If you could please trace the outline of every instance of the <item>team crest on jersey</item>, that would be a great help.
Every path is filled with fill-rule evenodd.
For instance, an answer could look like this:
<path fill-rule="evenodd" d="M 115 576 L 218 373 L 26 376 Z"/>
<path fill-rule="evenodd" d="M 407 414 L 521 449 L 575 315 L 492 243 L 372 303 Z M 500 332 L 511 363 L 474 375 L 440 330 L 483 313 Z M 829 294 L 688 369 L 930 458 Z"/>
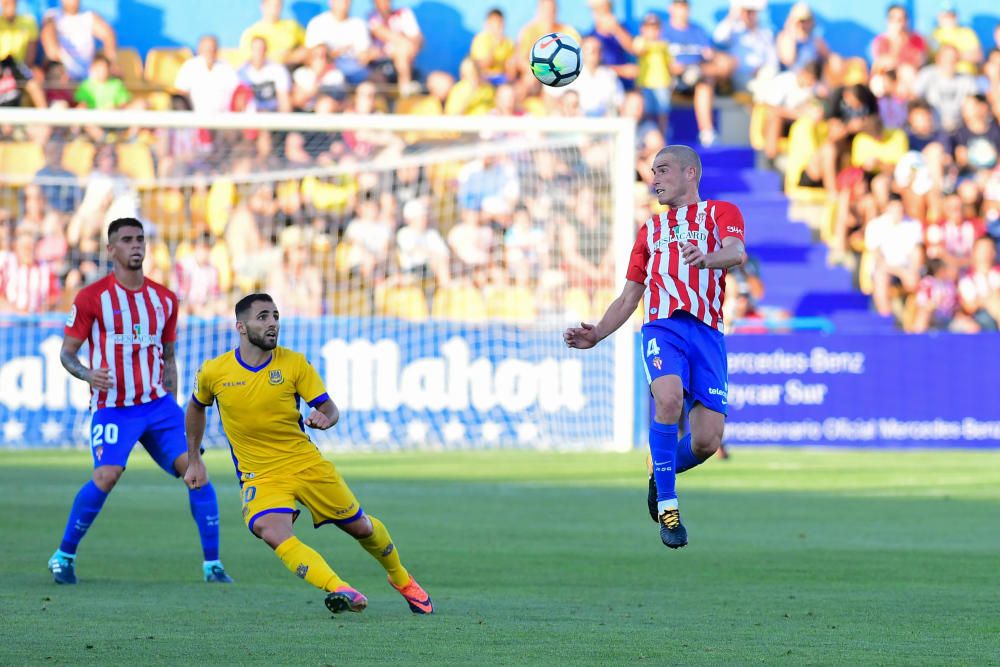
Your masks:
<path fill-rule="evenodd" d="M 707 217 L 706 212 L 702 211 L 696 214 L 695 222 L 699 225 L 703 225 L 706 221 Z"/>
<path fill-rule="evenodd" d="M 657 356 L 653 358 L 652 363 L 653 367 L 658 371 L 662 369 L 662 362 L 661 358 Z"/>
<path fill-rule="evenodd" d="M 283 383 L 283 376 L 281 370 L 273 370 L 269 372 L 269 380 L 270 384 L 274 385 L 278 385 Z"/>

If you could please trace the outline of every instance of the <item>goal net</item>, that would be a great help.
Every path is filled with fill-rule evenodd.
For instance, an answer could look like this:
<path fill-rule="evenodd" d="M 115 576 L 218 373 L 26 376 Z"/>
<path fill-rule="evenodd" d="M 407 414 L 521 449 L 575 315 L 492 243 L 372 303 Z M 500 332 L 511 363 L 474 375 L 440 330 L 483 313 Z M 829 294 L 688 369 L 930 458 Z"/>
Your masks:
<path fill-rule="evenodd" d="M 304 352 L 319 371 L 343 415 L 337 428 L 309 434 L 322 448 L 478 448 L 627 449 L 633 445 L 633 329 L 628 327 L 592 351 L 567 350 L 561 337 L 566 325 L 596 320 L 621 288 L 635 227 L 633 211 L 634 141 L 631 122 L 617 119 L 477 117 L 328 114 L 222 114 L 0 110 L 0 217 L 12 234 L 0 251 L 8 268 L 28 265 L 19 258 L 32 237 L 36 248 L 32 284 L 11 292 L 0 318 L 0 418 L 5 446 L 88 446 L 87 386 L 67 376 L 57 361 L 62 323 L 76 290 L 107 273 L 105 226 L 115 217 L 136 216 L 147 226 L 146 275 L 175 289 L 181 301 L 178 344 L 180 402 L 186 402 L 198 364 L 237 345 L 232 305 L 251 290 L 271 293 L 281 314 L 280 344 Z M 212 409 L 206 442 L 225 446 L 225 436 Z"/>

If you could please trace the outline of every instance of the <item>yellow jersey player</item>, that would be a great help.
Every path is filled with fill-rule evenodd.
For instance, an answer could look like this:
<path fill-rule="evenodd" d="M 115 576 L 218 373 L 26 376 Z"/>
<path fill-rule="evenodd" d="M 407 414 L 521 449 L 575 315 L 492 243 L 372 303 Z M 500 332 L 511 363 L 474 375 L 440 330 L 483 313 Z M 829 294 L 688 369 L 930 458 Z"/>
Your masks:
<path fill-rule="evenodd" d="M 322 430 L 333 427 L 339 419 L 338 409 L 327 393 L 321 377 L 302 354 L 277 345 L 280 315 L 271 296 L 259 293 L 246 296 L 235 305 L 236 327 L 240 336 L 239 347 L 204 363 L 198 373 L 195 389 L 186 414 L 189 461 L 184 481 L 194 490 L 208 483 L 200 451 L 206 423 L 206 408 L 216 402 L 230 444 L 241 487 L 242 514 L 250 531 L 270 546 L 289 570 L 327 593 L 326 605 L 331 612 L 362 611 L 367 605 L 367 598 L 338 576 L 322 556 L 293 535 L 293 522 L 299 514 L 296 501 L 310 510 L 315 528 L 330 522 L 352 536 L 386 569 L 391 585 L 404 596 L 414 614 L 432 614 L 432 600 L 402 565 L 398 552 L 385 526 L 375 517 L 367 515 L 333 464 L 325 460 L 305 432 L 304 426 Z M 298 407 L 302 397 L 312 409 L 304 422 Z"/>

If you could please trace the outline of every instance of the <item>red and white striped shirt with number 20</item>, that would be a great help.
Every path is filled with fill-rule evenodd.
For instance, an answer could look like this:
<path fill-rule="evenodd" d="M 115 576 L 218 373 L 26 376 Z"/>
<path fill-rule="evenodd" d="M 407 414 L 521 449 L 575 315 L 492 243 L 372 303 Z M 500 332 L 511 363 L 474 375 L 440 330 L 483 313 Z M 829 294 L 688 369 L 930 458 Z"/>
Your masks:
<path fill-rule="evenodd" d="M 704 323 L 721 331 L 723 327 L 722 310 L 725 288 L 726 269 L 699 269 L 684 263 L 680 248 L 688 241 L 706 254 L 719 250 L 723 239 L 730 237 L 744 239 L 744 220 L 738 207 L 728 202 L 705 200 L 652 216 L 639 230 L 632 252 L 626 278 L 645 285 L 644 305 L 645 323 L 669 317 L 677 310 L 686 311 Z"/>
<path fill-rule="evenodd" d="M 91 409 L 140 405 L 155 400 L 167 394 L 163 386 L 163 344 L 176 341 L 178 299 L 169 289 L 147 278 L 139 290 L 127 290 L 115 278 L 113 273 L 84 288 L 76 297 L 64 330 L 65 335 L 88 341 L 91 368 L 108 367 L 114 385 L 107 391 L 91 390 Z"/>

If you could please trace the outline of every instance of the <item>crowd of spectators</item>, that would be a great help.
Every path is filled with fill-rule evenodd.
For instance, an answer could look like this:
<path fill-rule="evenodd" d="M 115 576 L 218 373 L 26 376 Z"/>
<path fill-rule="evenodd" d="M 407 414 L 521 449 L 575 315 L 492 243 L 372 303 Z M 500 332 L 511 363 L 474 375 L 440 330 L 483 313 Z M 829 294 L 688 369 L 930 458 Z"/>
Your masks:
<path fill-rule="evenodd" d="M 760 121 L 755 142 L 770 165 L 785 172 L 789 195 L 808 194 L 827 204 L 826 238 L 836 261 L 852 262 L 879 312 L 896 313 L 905 328 L 996 329 L 999 272 L 983 238 L 1000 237 L 1000 128 L 1000 51 L 983 49 L 973 33 L 946 9 L 928 40 L 911 31 L 905 7 L 891 7 L 886 32 L 874 38 L 869 61 L 831 52 L 806 2 L 795 3 L 779 31 L 769 28 L 765 0 L 733 0 L 728 14 L 708 30 L 692 21 L 687 0 L 668 0 L 664 12 L 645 14 L 634 31 L 617 20 L 611 0 L 589 0 L 591 25 L 574 27 L 559 21 L 557 0 L 540 0 L 528 25 L 508 27 L 501 9 L 489 11 L 455 77 L 445 71 L 417 71 L 416 57 L 433 39 L 411 10 L 372 0 L 367 20 L 352 15 L 352 0 L 334 0 L 305 26 L 283 17 L 282 0 L 260 0 L 261 18 L 229 49 L 208 33 L 163 76 L 147 62 L 144 80 L 128 74 L 128 51 L 105 19 L 76 0 L 62 0 L 37 23 L 11 0 L 0 0 L 0 104 L 107 109 L 152 107 L 213 112 L 269 112 L 627 116 L 637 120 L 636 171 L 637 224 L 651 213 L 648 163 L 670 136 L 669 112 L 678 99 L 691 102 L 703 147 L 719 140 L 712 112 L 717 94 L 751 98 Z M 413 135 L 366 129 L 341 133 L 85 128 L 0 127 L 0 150 L 30 158 L 2 160 L 32 173 L 8 174 L 0 205 L 0 311 L 63 310 L 77 289 L 104 271 L 101 233 L 110 217 L 134 214 L 149 222 L 148 274 L 178 289 L 188 314 L 209 316 L 223 311 L 232 291 L 265 286 L 282 295 L 285 312 L 309 315 L 379 309 L 358 295 L 402 287 L 434 309 L 436 290 L 521 290 L 545 307 L 571 305 L 585 316 L 611 286 L 608 147 L 597 142 L 569 151 L 534 150 L 513 156 L 472 160 L 461 167 L 418 160 L 422 144 L 455 140 L 455 135 Z M 555 30 L 580 39 L 584 71 L 569 89 L 545 89 L 531 76 L 527 54 L 536 36 Z M 744 324 L 763 317 L 761 272 L 752 264 L 733 276 L 727 307 Z M 364 167 L 395 162 L 394 169 Z"/>
<path fill-rule="evenodd" d="M 992 48 L 984 49 L 975 32 L 962 24 L 955 8 L 944 6 L 930 35 L 922 36 L 912 29 L 906 6 L 892 4 L 887 11 L 885 29 L 871 43 L 871 61 L 832 54 L 816 32 L 815 21 L 806 3 L 795 4 L 778 42 L 781 63 L 789 69 L 755 92 L 762 124 L 758 144 L 769 164 L 785 172 L 786 189 L 792 197 L 822 203 L 820 230 L 830 249 L 830 261 L 853 269 L 860 289 L 871 294 L 875 310 L 895 319 L 905 331 L 949 330 L 961 332 L 998 331 L 1000 273 L 995 252 L 1000 230 L 1000 23 L 994 31 Z"/>

